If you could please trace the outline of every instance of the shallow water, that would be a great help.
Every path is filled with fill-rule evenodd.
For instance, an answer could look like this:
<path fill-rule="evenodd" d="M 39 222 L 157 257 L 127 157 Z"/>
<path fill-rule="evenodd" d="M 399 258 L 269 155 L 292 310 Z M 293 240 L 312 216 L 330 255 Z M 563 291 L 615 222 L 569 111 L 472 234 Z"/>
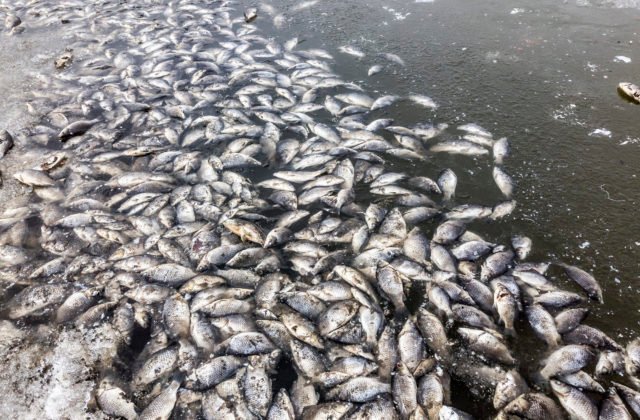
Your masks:
<path fill-rule="evenodd" d="M 335 55 L 334 71 L 346 80 L 354 80 L 371 93 L 405 95 L 413 93 L 430 95 L 440 106 L 435 112 L 402 101 L 372 114 L 372 118 L 390 115 L 400 126 L 423 122 L 450 124 L 447 136 L 457 136 L 456 125 L 473 121 L 492 131 L 495 137 L 509 137 L 513 153 L 504 166 L 517 181 L 518 210 L 507 219 L 494 223 L 476 223 L 469 228 L 497 243 L 508 243 L 512 234 L 525 234 L 533 239 L 534 248 L 530 261 L 565 261 L 593 272 L 604 288 L 604 306 L 590 305 L 593 311 L 587 322 L 624 343 L 637 336 L 640 313 L 637 304 L 640 282 L 637 272 L 640 241 L 640 229 L 635 220 L 635 207 L 640 195 L 636 169 L 640 159 L 640 108 L 617 96 L 616 85 L 624 80 L 640 84 L 639 11 L 635 2 L 536 2 L 535 7 L 521 2 L 494 1 L 482 3 L 437 0 L 431 3 L 381 2 L 352 2 L 322 1 L 304 10 L 290 11 L 290 2 L 275 1 L 271 4 L 289 17 L 283 28 L 274 28 L 269 17 L 261 12 L 256 24 L 262 31 L 282 41 L 296 35 L 303 41 L 301 48 L 321 47 Z M 438 154 L 419 166 L 420 173 L 434 178 L 443 167 L 451 167 L 459 176 L 458 202 L 491 205 L 503 199 L 491 179 L 492 164 L 488 158 L 476 159 Z M 539 360 L 545 349 L 528 335 L 516 340 L 517 353 L 525 361 Z M 467 394 L 454 388 L 455 405 L 485 418 L 485 404 L 465 400 Z M 55 54 L 49 44 L 36 44 L 30 51 L 32 58 L 18 62 L 41 71 L 44 61 L 38 61 L 36 51 Z M 26 75 L 17 74 L 0 79 L 0 86 L 15 89 L 18 96 Z M 342 45 L 355 45 L 368 54 L 362 60 L 337 52 Z M 383 52 L 398 54 L 406 63 L 406 68 L 387 62 L 376 54 Z M 19 114 L 9 101 L 0 123 L 15 122 Z M 386 64 L 382 73 L 367 78 L 367 69 L 373 64 Z M 565 288 L 576 289 L 556 270 L 553 277 Z M 631 63 L 614 62 L 614 56 L 629 56 Z M 408 163 L 394 163 L 399 171 Z M 277 378 L 285 384 L 288 378 Z"/>
<path fill-rule="evenodd" d="M 269 31 L 278 40 L 297 35 L 305 47 L 324 47 L 336 57 L 334 71 L 380 94 L 427 94 L 441 106 L 434 112 L 400 101 L 380 114 L 392 114 L 399 124 L 414 122 L 447 122 L 452 127 L 472 120 L 492 131 L 495 137 L 507 136 L 512 144 L 512 155 L 505 166 L 518 182 L 515 198 L 520 206 L 510 221 L 473 227 L 504 244 L 513 232 L 529 235 L 535 244 L 531 260 L 562 260 L 592 270 L 604 289 L 605 303 L 588 321 L 617 337 L 639 331 L 640 313 L 636 304 L 639 292 L 640 229 L 635 211 L 640 195 L 640 107 L 620 97 L 615 88 L 621 81 L 640 82 L 640 11 L 636 2 L 518 2 L 505 1 L 473 2 L 455 0 L 420 3 L 370 1 L 365 5 L 354 2 L 325 1 L 290 15 L 286 27 Z M 492 166 L 485 158 L 476 160 L 437 154 L 425 167 L 425 174 L 434 176 L 434 168 L 449 166 L 458 174 L 461 201 L 491 204 L 499 200 L 500 192 L 488 180 Z M 341 45 L 355 45 L 367 54 L 362 60 L 337 51 Z M 406 67 L 391 63 L 376 55 L 385 52 L 397 54 L 406 62 Z M 374 64 L 387 65 L 383 72 L 367 78 L 367 69 Z M 288 2 L 273 1 L 272 5 L 287 15 Z M 258 23 L 263 29 L 271 25 L 270 17 L 262 14 Z M 589 134 L 598 129 L 610 130 L 610 137 Z M 613 61 L 620 55 L 632 58 L 629 64 Z"/>
<path fill-rule="evenodd" d="M 504 222 L 475 224 L 469 228 L 498 243 L 507 243 L 512 234 L 525 234 L 534 241 L 530 261 L 565 261 L 593 272 L 603 288 L 605 305 L 593 305 L 587 323 L 624 342 L 640 332 L 640 273 L 640 226 L 636 218 L 640 192 L 640 107 L 620 97 L 615 87 L 622 81 L 640 82 L 640 5 L 636 2 L 606 2 L 506 1 L 472 2 L 459 0 L 422 3 L 373 0 L 364 5 L 358 2 L 324 1 L 302 11 L 288 14 L 288 1 L 270 2 L 290 19 L 283 28 L 272 28 L 270 16 L 260 15 L 258 25 L 280 41 L 296 35 L 303 42 L 300 48 L 321 47 L 335 56 L 334 71 L 361 84 L 368 91 L 394 95 L 427 94 L 440 105 L 435 112 L 401 101 L 383 111 L 402 125 L 421 122 L 448 123 L 452 134 L 456 125 L 473 121 L 492 131 L 496 138 L 508 136 L 513 153 L 504 165 L 517 182 L 517 210 Z M 492 165 L 489 159 L 475 159 L 438 154 L 420 168 L 425 176 L 436 176 L 440 168 L 450 166 L 459 177 L 458 197 L 463 201 L 490 205 L 501 200 L 500 191 L 490 182 Z M 546 351 L 534 337 L 526 334 L 515 342 L 515 351 L 525 363 L 541 359 Z M 488 415 L 483 404 L 461 398 L 454 403 L 483 418 Z M 342 45 L 354 45 L 367 54 L 361 59 L 337 51 Z M 390 62 L 377 54 L 387 52 L 397 54 L 406 62 L 406 68 Z M 552 278 L 568 289 L 575 289 L 558 270 L 552 270 Z M 368 78 L 367 70 L 376 63 L 386 66 L 382 72 Z M 467 395 L 454 384 L 454 397 Z M 615 60 L 616 56 L 630 57 L 631 64 Z M 598 135 L 598 130 L 610 131 L 610 135 Z"/>

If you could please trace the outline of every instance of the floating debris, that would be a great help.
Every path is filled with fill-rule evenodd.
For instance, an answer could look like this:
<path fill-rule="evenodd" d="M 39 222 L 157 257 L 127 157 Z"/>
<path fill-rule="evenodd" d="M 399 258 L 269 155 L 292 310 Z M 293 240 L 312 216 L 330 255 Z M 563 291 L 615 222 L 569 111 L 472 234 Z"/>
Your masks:
<path fill-rule="evenodd" d="M 589 136 L 609 137 L 609 139 L 612 135 L 612 132 L 609 130 L 605 128 L 599 128 L 592 130 L 589 134 Z"/>
<path fill-rule="evenodd" d="M 631 58 L 630 58 L 626 56 L 619 55 L 614 57 L 614 62 L 627 63 L 627 64 L 632 62 Z"/>

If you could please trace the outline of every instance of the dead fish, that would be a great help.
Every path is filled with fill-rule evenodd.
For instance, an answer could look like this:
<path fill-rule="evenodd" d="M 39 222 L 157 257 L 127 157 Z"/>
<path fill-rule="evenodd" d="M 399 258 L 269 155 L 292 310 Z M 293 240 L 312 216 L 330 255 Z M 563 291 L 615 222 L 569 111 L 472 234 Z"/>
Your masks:
<path fill-rule="evenodd" d="M 69 290 L 69 286 L 64 284 L 45 284 L 41 285 L 30 286 L 24 289 L 17 294 L 7 303 L 8 317 L 11 319 L 16 319 L 28 316 L 37 315 L 52 309 L 52 307 L 63 302 L 66 297 Z"/>
<path fill-rule="evenodd" d="M 393 95 L 385 95 L 375 100 L 372 104 L 370 110 L 372 111 L 383 108 L 389 106 L 399 99 L 397 96 Z"/>
<path fill-rule="evenodd" d="M 257 18 L 258 14 L 258 9 L 255 7 L 251 7 L 244 10 L 244 19 L 246 23 L 250 23 L 254 21 Z"/>
<path fill-rule="evenodd" d="M 392 389 L 392 393 L 401 415 L 406 418 L 415 411 L 418 405 L 417 398 L 417 384 L 414 377 L 405 364 L 400 363 L 393 378 Z"/>
<path fill-rule="evenodd" d="M 180 382 L 173 380 L 142 412 L 139 418 L 142 420 L 168 420 L 172 413 L 177 400 L 177 392 L 180 386 Z"/>
<path fill-rule="evenodd" d="M 9 132 L 5 130 L 0 130 L 0 159 L 4 157 L 7 153 L 13 146 L 14 142 L 13 138 Z"/>
<path fill-rule="evenodd" d="M 574 373 L 585 367 L 593 358 L 594 354 L 587 346 L 577 345 L 567 345 L 556 350 L 547 358 L 544 368 L 540 372 L 543 377 L 548 379 L 557 376 Z"/>
<path fill-rule="evenodd" d="M 585 308 L 571 308 L 563 311 L 556 315 L 555 322 L 557 329 L 560 334 L 564 334 L 569 332 L 573 330 L 581 324 L 588 314 L 589 310 Z"/>
<path fill-rule="evenodd" d="M 520 235 L 514 235 L 511 239 L 512 246 L 514 249 L 519 260 L 523 260 L 527 258 L 527 257 L 531 251 L 532 246 L 532 242 L 530 238 Z"/>
<path fill-rule="evenodd" d="M 583 371 L 578 371 L 578 372 L 571 374 L 559 376 L 557 379 L 567 384 L 579 389 L 583 391 L 589 391 L 599 393 L 605 393 L 605 389 L 594 379 L 587 373 Z"/>
<path fill-rule="evenodd" d="M 402 316 L 408 313 L 405 303 L 405 294 L 403 288 L 403 283 L 399 273 L 390 265 L 385 262 L 380 262 L 378 265 L 376 274 L 379 288 L 386 294 L 393 304 L 396 312 L 396 316 Z"/>
<path fill-rule="evenodd" d="M 497 186 L 507 199 L 511 198 L 514 188 L 514 183 L 512 179 L 501 167 L 495 166 L 493 170 L 493 177 Z"/>
<path fill-rule="evenodd" d="M 496 410 L 500 410 L 524 393 L 528 392 L 529 388 L 520 374 L 515 370 L 511 370 L 506 374 L 504 379 L 497 384 L 494 392 L 493 405 Z"/>
<path fill-rule="evenodd" d="M 9 30 L 10 30 L 20 25 L 21 25 L 22 21 L 17 15 L 13 14 L 7 14 L 6 18 L 5 19 L 5 28 Z"/>
<path fill-rule="evenodd" d="M 466 225 L 459 221 L 446 221 L 437 227 L 432 240 L 434 242 L 446 245 L 450 244 L 457 240 L 466 230 Z"/>
<path fill-rule="evenodd" d="M 437 183 L 443 195 L 443 200 L 450 200 L 454 196 L 457 183 L 457 177 L 454 172 L 450 169 L 444 169 L 440 174 L 437 179 Z"/>
<path fill-rule="evenodd" d="M 618 90 L 624 94 L 624 96 L 628 98 L 636 103 L 640 104 L 640 87 L 634 84 L 626 82 L 618 84 Z"/>
<path fill-rule="evenodd" d="M 501 420 L 511 418 L 508 416 L 517 416 L 521 418 L 540 419 L 560 419 L 565 417 L 563 412 L 554 400 L 540 393 L 530 393 L 528 392 L 521 395 L 505 406 L 499 414 L 497 418 Z"/>
<path fill-rule="evenodd" d="M 501 363 L 510 364 L 514 364 L 515 360 L 506 345 L 499 339 L 491 333 L 476 329 L 460 327 L 462 328 L 458 328 L 458 332 L 465 341 L 469 347 L 468 348 L 477 352 L 488 359 L 497 361 Z"/>
<path fill-rule="evenodd" d="M 371 67 L 370 67 L 368 71 L 368 76 L 372 76 L 382 71 L 383 70 L 383 66 L 381 65 L 375 65 Z"/>
<path fill-rule="evenodd" d="M 480 156 L 485 155 L 489 153 L 489 151 L 481 146 L 471 142 L 462 140 L 452 140 L 450 141 L 438 143 L 432 146 L 429 150 L 435 153 L 443 153 L 457 154 L 471 156 Z"/>
<path fill-rule="evenodd" d="M 372 377 L 356 377 L 358 378 L 353 378 L 342 384 L 330 390 L 327 394 L 327 398 L 332 399 L 337 399 L 343 401 L 362 403 L 369 401 L 382 394 L 391 393 L 391 385 Z"/>
<path fill-rule="evenodd" d="M 602 402 L 600 408 L 599 419 L 604 420 L 631 420 L 633 417 L 627 409 L 624 403 L 614 388 L 609 389 L 609 394 Z"/>
<path fill-rule="evenodd" d="M 617 351 L 622 350 L 622 347 L 607 335 L 598 329 L 583 324 L 564 334 L 563 337 L 564 341 L 568 343 L 588 345 L 595 348 L 605 350 L 612 350 Z"/>
<path fill-rule="evenodd" d="M 600 377 L 607 376 L 613 374 L 623 375 L 625 370 L 625 363 L 624 356 L 622 352 L 616 351 L 605 351 L 601 352 L 596 365 L 595 369 L 595 373 L 596 377 Z"/>
<path fill-rule="evenodd" d="M 598 410 L 594 403 L 584 394 L 577 389 L 556 380 L 551 380 L 551 387 L 554 393 L 558 398 L 561 404 L 570 415 L 571 417 L 576 418 L 592 420 L 598 420 Z"/>
<path fill-rule="evenodd" d="M 112 416 L 121 417 L 129 420 L 133 420 L 138 418 L 137 408 L 133 402 L 127 398 L 125 392 L 107 379 L 101 381 L 96 394 L 96 398 L 99 408 L 106 414 Z"/>
<path fill-rule="evenodd" d="M 640 393 L 624 385 L 612 381 L 612 384 L 632 411 L 635 416 L 640 416 Z"/>
<path fill-rule="evenodd" d="M 16 172 L 13 177 L 25 185 L 36 187 L 44 187 L 55 186 L 56 182 L 48 176 L 48 175 L 41 171 L 30 169 L 27 169 Z"/>
<path fill-rule="evenodd" d="M 392 53 L 388 53 L 386 52 L 384 53 L 380 53 L 379 56 L 389 61 L 397 64 L 404 67 L 405 63 L 403 59 L 397 55 Z"/>
<path fill-rule="evenodd" d="M 496 165 L 501 165 L 504 163 L 504 159 L 510 155 L 510 146 L 507 138 L 502 138 L 494 142 L 493 147 L 493 151 L 494 161 Z"/>
<path fill-rule="evenodd" d="M 492 134 L 487 130 L 479 125 L 475 123 L 467 123 L 457 127 L 459 131 L 460 130 L 472 134 L 489 138 L 493 137 L 492 136 Z"/>
<path fill-rule="evenodd" d="M 230 231 L 240 237 L 241 241 L 248 240 L 262 246 L 264 245 L 264 235 L 261 230 L 261 229 L 252 223 L 238 219 L 226 219 L 222 224 Z"/>
<path fill-rule="evenodd" d="M 540 338 L 545 341 L 550 348 L 554 348 L 561 345 L 562 341 L 561 337 L 556 327 L 553 316 L 540 305 L 534 304 L 527 307 L 525 311 L 528 320 L 535 334 Z"/>
<path fill-rule="evenodd" d="M 593 276 L 585 271 L 577 267 L 565 264 L 560 264 L 565 270 L 568 276 L 587 292 L 587 293 L 591 298 L 595 299 L 601 303 L 603 303 L 603 299 L 601 287 Z"/>
<path fill-rule="evenodd" d="M 363 58 L 365 57 L 365 53 L 355 47 L 346 45 L 348 46 L 342 46 L 338 48 L 339 51 L 344 53 L 350 55 L 354 56 L 358 58 Z"/>
<path fill-rule="evenodd" d="M 95 119 L 93 120 L 82 120 L 76 121 L 70 124 L 65 127 L 59 132 L 58 137 L 61 141 L 66 141 L 73 137 L 83 135 L 93 127 L 100 120 Z"/>
<path fill-rule="evenodd" d="M 438 107 L 437 103 L 434 100 L 427 96 L 421 95 L 411 95 L 407 98 L 409 99 L 413 102 L 421 106 L 432 109 L 437 109 Z"/>
<path fill-rule="evenodd" d="M 640 339 L 635 339 L 629 343 L 626 347 L 626 369 L 628 373 L 632 376 L 636 376 L 640 370 Z"/>
<path fill-rule="evenodd" d="M 494 306 L 499 316 L 500 321 L 504 324 L 506 333 L 514 337 L 515 335 L 514 323 L 518 315 L 518 303 L 516 299 L 506 287 L 500 284 L 498 284 L 494 292 Z"/>

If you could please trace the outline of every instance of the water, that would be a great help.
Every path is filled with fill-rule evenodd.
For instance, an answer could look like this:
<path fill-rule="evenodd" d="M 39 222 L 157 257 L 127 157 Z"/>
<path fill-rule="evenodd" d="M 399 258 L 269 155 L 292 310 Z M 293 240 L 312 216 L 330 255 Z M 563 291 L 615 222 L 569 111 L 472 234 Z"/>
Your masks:
<path fill-rule="evenodd" d="M 445 135 L 456 136 L 455 125 L 475 121 L 493 132 L 495 137 L 508 136 L 513 152 L 504 167 L 517 179 L 517 212 L 499 223 L 476 223 L 469 228 L 497 243 L 508 243 L 512 234 L 525 234 L 534 240 L 533 261 L 552 260 L 576 264 L 594 273 L 604 289 L 605 306 L 589 305 L 594 310 L 587 322 L 623 343 L 636 336 L 640 317 L 636 302 L 640 282 L 637 275 L 640 231 L 634 217 L 639 188 L 636 171 L 640 139 L 639 108 L 619 97 L 615 88 L 622 81 L 639 83 L 640 39 L 637 30 L 640 12 L 636 3 L 540 1 L 535 3 L 496 1 L 480 3 L 437 0 L 433 2 L 348 2 L 324 1 L 302 10 L 290 12 L 290 2 L 275 1 L 270 4 L 289 17 L 283 28 L 274 28 L 268 15 L 260 11 L 257 25 L 265 32 L 281 41 L 298 35 L 304 48 L 318 47 L 329 50 L 336 58 L 333 70 L 347 80 L 354 80 L 372 94 L 428 94 L 441 106 L 433 111 L 402 101 L 371 116 L 392 116 L 400 126 L 423 122 L 446 122 L 452 127 Z M 492 205 L 503 198 L 491 180 L 491 159 L 475 159 L 438 154 L 418 168 L 423 175 L 434 177 L 442 167 L 451 167 L 459 176 L 458 202 Z M 9 49 L 18 44 L 35 58 L 20 61 L 15 74 L 0 80 L 0 86 L 9 86 L 19 95 L 28 69 L 40 70 L 51 61 L 38 59 L 38 53 L 56 54 L 38 36 L 3 47 L 1 57 L 10 58 Z M 526 361 L 539 360 L 544 350 L 539 342 L 526 335 L 516 342 L 516 353 Z M 455 405 L 484 417 L 486 404 L 467 400 L 463 384 L 454 384 Z M 337 52 L 342 45 L 354 45 L 368 54 L 362 60 Z M 406 67 L 387 62 L 376 54 L 383 52 L 396 53 L 406 61 Z M 6 102 L 3 122 L 16 122 L 15 102 Z M 90 380 L 78 386 L 79 399 L 88 401 L 91 385 Z M 557 269 L 551 275 L 564 288 L 576 290 Z M 383 73 L 367 78 L 368 67 L 385 63 Z M 3 190 L 5 195 L 17 195 L 16 187 L 15 181 Z M 62 358 L 66 349 L 57 347 L 53 359 Z M 630 64 L 614 60 L 616 56 L 630 57 Z M 391 162 L 400 172 L 407 162 Z"/>
<path fill-rule="evenodd" d="M 604 289 L 605 303 L 591 314 L 588 321 L 616 338 L 632 336 L 638 329 L 640 314 L 637 303 L 639 292 L 640 225 L 636 222 L 635 211 L 640 195 L 638 168 L 640 161 L 640 108 L 617 95 L 616 84 L 625 81 L 639 83 L 640 53 L 639 11 L 636 2 L 519 2 L 504 1 L 474 2 L 457 0 L 418 4 L 399 1 L 344 2 L 327 0 L 289 16 L 289 24 L 281 29 L 273 28 L 268 32 L 281 41 L 295 35 L 304 41 L 301 48 L 325 48 L 336 57 L 334 71 L 372 91 L 381 94 L 407 95 L 413 93 L 430 95 L 440 106 L 435 112 L 401 101 L 379 114 L 392 114 L 399 124 L 428 121 L 447 122 L 452 126 L 473 120 L 493 132 L 495 137 L 508 136 L 512 146 L 512 155 L 504 166 L 517 181 L 518 210 L 509 221 L 472 227 L 503 244 L 514 232 L 530 235 L 535 246 L 530 260 L 566 261 L 592 271 Z M 490 182 L 491 163 L 486 159 L 453 158 L 439 153 L 425 168 L 425 175 L 432 176 L 434 168 L 449 166 L 458 174 L 461 201 L 489 204 L 499 201 L 500 193 Z M 341 45 L 355 45 L 367 54 L 362 60 L 337 51 Z M 376 55 L 387 51 L 398 55 L 407 63 L 404 68 Z M 367 69 L 376 63 L 387 66 L 383 72 L 367 78 Z M 276 1 L 269 3 L 287 16 L 288 2 Z M 266 30 L 271 24 L 271 18 L 263 13 L 257 23 Z M 589 135 L 599 129 L 610 130 L 610 136 Z M 613 61 L 619 55 L 631 58 L 630 64 Z"/>
<path fill-rule="evenodd" d="M 495 137 L 507 136 L 513 151 L 504 166 L 518 183 L 515 195 L 519 208 L 506 222 L 476 224 L 469 228 L 498 243 L 507 243 L 512 234 L 525 234 L 533 239 L 532 261 L 562 261 L 580 266 L 592 272 L 603 287 L 605 305 L 594 305 L 586 322 L 622 342 L 638 335 L 640 319 L 639 294 L 640 225 L 636 221 L 636 208 L 640 195 L 638 168 L 640 161 L 640 107 L 620 97 L 615 87 L 622 81 L 640 82 L 640 6 L 631 2 L 518 2 L 505 1 L 473 2 L 457 0 L 416 3 L 397 1 L 346 2 L 326 1 L 290 16 L 289 25 L 270 32 L 279 41 L 297 35 L 306 47 L 325 48 L 336 57 L 334 71 L 378 94 L 429 94 L 440 106 L 435 112 L 401 101 L 379 113 L 391 115 L 400 125 L 422 122 L 448 122 L 452 127 L 473 120 L 493 132 Z M 424 175 L 433 177 L 439 168 L 450 166 L 459 177 L 458 197 L 463 201 L 490 205 L 501 200 L 499 190 L 490 182 L 492 165 L 488 159 L 470 159 L 439 154 L 422 167 Z M 518 339 L 514 352 L 526 364 L 542 359 L 546 350 L 530 334 Z M 454 383 L 453 393 L 456 405 L 484 418 L 489 414 L 484 404 L 468 399 L 464 385 Z M 362 60 L 337 51 L 342 44 L 356 46 L 367 54 Z M 551 270 L 552 278 L 565 288 L 577 290 L 559 270 Z M 377 56 L 386 52 L 397 54 L 407 63 L 405 68 Z M 386 65 L 382 73 L 367 78 L 367 70 L 374 64 Z M 287 2 L 273 2 L 277 10 L 287 14 Z M 614 57 L 621 55 L 630 58 L 632 63 L 624 63 Z M 269 26 L 269 17 L 262 15 L 261 27 Z"/>

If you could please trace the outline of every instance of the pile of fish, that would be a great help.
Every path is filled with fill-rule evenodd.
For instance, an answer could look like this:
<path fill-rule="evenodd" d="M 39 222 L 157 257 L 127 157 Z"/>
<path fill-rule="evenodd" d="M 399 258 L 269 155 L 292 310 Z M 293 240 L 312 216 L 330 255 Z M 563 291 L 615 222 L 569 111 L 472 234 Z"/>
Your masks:
<path fill-rule="evenodd" d="M 0 278 L 4 303 L 0 331 L 35 328 L 37 324 L 56 323 L 60 329 L 86 331 L 108 324 L 118 338 L 112 359 L 96 369 L 95 410 L 109 416 L 131 419 L 206 418 L 331 419 L 346 418 L 463 419 L 472 417 L 453 404 L 474 398 L 486 406 L 485 413 L 500 418 L 547 418 L 624 419 L 640 415 L 640 380 L 640 339 L 622 346 L 601 331 L 583 323 L 591 305 L 602 301 L 602 290 L 591 274 L 571 265 L 554 262 L 559 276 L 546 275 L 551 263 L 526 262 L 533 243 L 526 236 L 514 236 L 510 244 L 492 243 L 470 229 L 474 223 L 495 223 L 515 210 L 514 183 L 503 167 L 510 145 L 474 123 L 452 127 L 424 122 L 405 128 L 374 112 L 402 99 L 431 108 L 436 104 L 426 96 L 375 98 L 331 71 L 328 51 L 298 48 L 296 37 L 281 44 L 258 33 L 261 9 L 236 9 L 227 1 L 64 1 L 61 5 L 39 1 L 15 6 L 28 28 L 64 21 L 75 34 L 74 60 L 44 76 L 29 107 L 44 114 L 41 122 L 15 138 L 13 153 L 46 153 L 35 167 L 16 171 L 13 178 L 32 189 L 27 204 L 6 210 L 0 219 Z M 505 201 L 493 205 L 457 204 L 457 174 L 445 167 L 430 177 L 414 175 L 424 160 L 436 161 L 443 152 L 494 161 L 493 178 Z M 537 366 L 527 366 L 511 350 L 524 330 L 534 331 L 548 357 Z M 463 384 L 471 395 L 452 395 L 452 382 Z M 629 386 L 609 380 L 619 374 Z M 564 291 L 568 279 L 577 287 Z"/>

